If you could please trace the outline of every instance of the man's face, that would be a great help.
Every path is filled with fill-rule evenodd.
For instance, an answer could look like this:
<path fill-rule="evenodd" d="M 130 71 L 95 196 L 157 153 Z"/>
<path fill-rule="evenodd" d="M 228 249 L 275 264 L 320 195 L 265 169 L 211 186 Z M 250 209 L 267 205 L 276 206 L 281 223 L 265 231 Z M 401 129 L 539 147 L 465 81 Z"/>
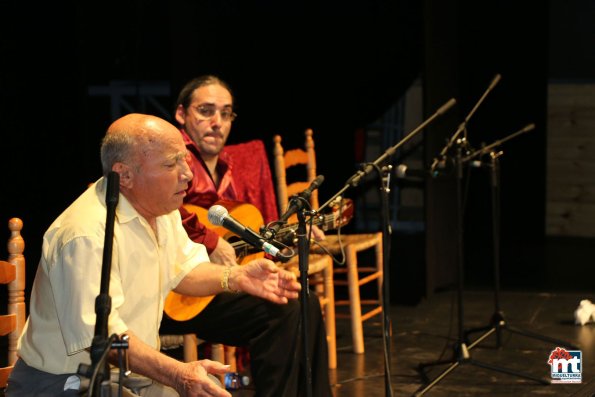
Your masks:
<path fill-rule="evenodd" d="M 203 158 L 206 158 L 218 155 L 226 142 L 230 132 L 233 116 L 233 101 L 230 92 L 223 86 L 216 84 L 199 87 L 193 93 L 192 100 L 189 106 L 185 109 L 180 105 L 176 111 L 176 119 L 184 128 L 187 133 L 196 144 Z"/>
<path fill-rule="evenodd" d="M 168 213 L 180 207 L 186 194 L 185 192 L 193 175 L 187 163 L 187 151 L 181 136 L 178 131 L 173 125 L 168 125 L 172 128 L 159 134 L 153 134 L 150 140 L 138 153 L 135 160 L 129 168 L 131 176 L 127 191 L 127 197 L 140 214 L 148 219 Z"/>

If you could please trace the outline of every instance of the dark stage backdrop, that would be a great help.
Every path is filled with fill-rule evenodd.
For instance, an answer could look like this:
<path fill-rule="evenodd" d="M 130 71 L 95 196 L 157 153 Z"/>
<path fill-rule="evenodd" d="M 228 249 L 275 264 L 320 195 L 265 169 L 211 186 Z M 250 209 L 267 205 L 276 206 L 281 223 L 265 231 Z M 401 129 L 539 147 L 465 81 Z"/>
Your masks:
<path fill-rule="evenodd" d="M 467 117 L 466 129 L 459 137 L 466 136 L 472 151 L 506 137 L 531 123 L 537 125 L 534 130 L 502 145 L 503 154 L 500 158 L 500 232 L 501 276 L 506 285 L 531 282 L 530 274 L 538 275 L 543 262 L 542 252 L 544 239 L 546 124 L 547 99 L 548 3 L 520 7 L 500 3 L 487 10 L 474 2 L 461 1 L 455 9 L 447 3 L 427 1 L 425 12 L 426 29 L 425 98 L 427 104 L 439 104 L 447 94 L 458 98 L 457 108 L 450 114 L 444 124 L 429 127 L 426 134 L 426 160 L 429 164 Z M 464 277 L 466 286 L 491 283 L 493 271 L 491 172 L 487 166 L 477 170 L 464 163 L 462 168 L 461 205 L 457 204 L 456 174 L 452 168 L 428 182 L 426 198 L 426 242 L 428 289 L 451 286 L 457 275 L 457 215 L 462 211 L 464 231 Z M 497 75 L 501 76 L 499 82 L 483 97 Z M 452 150 L 447 160 L 452 163 L 456 154 Z M 487 155 L 483 160 L 489 162 Z"/>
<path fill-rule="evenodd" d="M 422 77 L 426 117 L 452 96 L 460 101 L 442 122 L 425 132 L 427 162 L 461 122 L 496 73 L 502 73 L 502 81 L 478 112 L 469 128 L 472 144 L 489 143 L 533 121 L 539 128 L 508 147 L 502 163 L 504 253 L 510 275 L 534 271 L 533 248 L 537 255 L 543 238 L 545 113 L 547 78 L 548 2 L 505 2 L 484 8 L 470 1 L 376 1 L 282 4 L 266 1 L 233 1 L 199 2 L 187 0 L 142 2 L 61 3 L 3 4 L 0 13 L 1 70 L 0 91 L 0 186 L 0 237 L 6 237 L 5 222 L 11 216 L 23 217 L 29 290 L 39 258 L 42 234 L 56 216 L 100 175 L 99 142 L 111 119 L 109 99 L 88 96 L 89 86 L 104 86 L 117 79 L 134 83 L 166 81 L 174 94 L 187 79 L 203 73 L 215 73 L 228 80 L 235 90 L 239 115 L 229 142 L 260 138 L 270 147 L 273 134 L 283 134 L 287 147 L 302 145 L 304 128 L 313 127 L 317 145 L 319 172 L 327 177 L 320 191 L 322 198 L 332 196 L 357 169 L 355 132 L 377 119 L 401 97 L 414 78 Z M 394 254 L 395 266 L 390 275 L 402 272 L 418 280 L 401 280 L 402 284 L 417 285 L 420 278 L 426 287 L 410 292 L 422 295 L 449 282 L 452 272 L 452 184 L 436 180 L 426 187 L 426 214 L 428 267 L 419 270 L 419 259 L 427 253 L 407 249 L 412 260 Z M 476 191 L 469 192 L 468 226 L 485 227 L 487 191 L 485 176 L 477 176 Z M 471 235 L 469 262 L 489 266 L 483 247 L 491 238 Z M 164 108 L 171 110 L 174 99 L 172 95 L 160 99 Z M 470 275 L 483 282 L 487 276 L 471 269 Z M 131 111 L 141 103 L 130 98 Z M 362 189 L 354 189 L 352 193 L 356 200 Z"/>
<path fill-rule="evenodd" d="M 154 1 L 129 3 L 121 2 L 94 4 L 41 4 L 31 8 L 23 4 L 4 5 L 3 19 L 12 16 L 17 25 L 2 24 L 3 61 L 1 98 L 2 200 L 0 207 L 0 219 L 18 216 L 24 218 L 28 285 L 30 289 L 39 258 L 42 235 L 53 219 L 93 181 L 100 177 L 99 142 L 112 119 L 109 97 L 88 96 L 90 87 L 106 86 L 115 80 L 140 85 L 146 82 L 167 82 L 172 94 L 159 100 L 164 108 L 171 110 L 175 94 L 187 79 L 205 73 L 216 73 L 233 85 L 239 117 L 234 124 L 230 143 L 259 138 L 271 148 L 273 134 L 283 134 L 287 147 L 303 145 L 304 128 L 313 128 L 316 135 L 319 170 L 326 178 L 321 190 L 321 197 L 331 197 L 358 168 L 354 161 L 354 132 L 379 117 L 400 96 L 419 73 L 421 58 L 421 6 L 415 2 L 374 2 L 343 4 L 339 15 L 331 8 L 305 4 L 292 7 L 258 2 L 200 2 L 179 0 L 174 2 Z M 140 99 L 127 98 L 131 112 L 140 108 Z"/>

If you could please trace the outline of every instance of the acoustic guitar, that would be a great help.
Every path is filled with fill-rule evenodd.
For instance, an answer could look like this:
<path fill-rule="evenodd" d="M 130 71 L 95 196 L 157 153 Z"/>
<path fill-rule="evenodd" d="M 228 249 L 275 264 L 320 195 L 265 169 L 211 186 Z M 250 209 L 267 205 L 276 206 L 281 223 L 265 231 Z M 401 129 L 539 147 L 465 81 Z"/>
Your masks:
<path fill-rule="evenodd" d="M 184 204 L 185 208 L 191 212 L 196 213 L 202 223 L 208 228 L 213 230 L 220 236 L 229 242 L 234 248 L 240 265 L 265 255 L 262 251 L 242 240 L 235 234 L 221 226 L 211 224 L 208 220 L 208 210 L 192 204 Z M 186 321 L 198 315 L 215 296 L 197 297 L 184 295 L 171 291 L 165 299 L 164 310 L 168 316 L 177 321 Z M 332 206 L 328 214 L 321 214 L 312 220 L 314 224 L 324 231 L 335 229 L 348 223 L 353 218 L 353 204 L 351 199 L 343 199 L 340 204 Z M 221 200 L 214 204 L 221 205 L 227 209 L 229 214 L 245 226 L 249 227 L 257 232 L 264 223 L 263 218 L 259 210 L 252 204 L 233 201 Z M 276 239 L 282 241 L 294 238 L 298 223 L 283 226 L 276 234 Z"/>

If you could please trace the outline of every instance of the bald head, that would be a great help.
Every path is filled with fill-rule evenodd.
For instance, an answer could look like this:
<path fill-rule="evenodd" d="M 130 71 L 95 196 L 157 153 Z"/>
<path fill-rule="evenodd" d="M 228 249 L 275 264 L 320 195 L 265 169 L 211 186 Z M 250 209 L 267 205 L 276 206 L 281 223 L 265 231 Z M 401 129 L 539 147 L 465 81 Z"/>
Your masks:
<path fill-rule="evenodd" d="M 108 129 L 101 146 L 101 156 L 104 175 L 115 170 L 120 176 L 120 192 L 136 210 L 141 215 L 153 226 L 156 218 L 179 208 L 182 204 L 188 184 L 193 175 L 186 161 L 187 151 L 182 136 L 177 128 L 168 122 L 155 116 L 140 114 L 129 114 L 113 122 Z"/>
<path fill-rule="evenodd" d="M 103 173 L 106 176 L 112 169 L 114 164 L 118 162 L 133 164 L 139 166 L 142 162 L 143 158 L 147 156 L 161 144 L 166 140 L 177 139 L 182 139 L 180 134 L 176 127 L 165 120 L 155 116 L 143 114 L 133 113 L 119 118 L 110 125 L 102 142 L 101 149 L 101 158 Z"/>

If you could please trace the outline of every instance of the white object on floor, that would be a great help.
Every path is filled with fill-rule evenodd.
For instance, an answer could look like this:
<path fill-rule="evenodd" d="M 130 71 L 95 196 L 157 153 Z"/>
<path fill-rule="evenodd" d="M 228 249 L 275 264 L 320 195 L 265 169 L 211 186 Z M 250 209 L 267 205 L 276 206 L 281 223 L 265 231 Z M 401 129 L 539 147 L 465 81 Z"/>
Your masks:
<path fill-rule="evenodd" d="M 580 300 L 580 304 L 574 312 L 575 324 L 585 325 L 587 323 L 591 322 L 595 322 L 595 305 L 588 299 Z"/>

